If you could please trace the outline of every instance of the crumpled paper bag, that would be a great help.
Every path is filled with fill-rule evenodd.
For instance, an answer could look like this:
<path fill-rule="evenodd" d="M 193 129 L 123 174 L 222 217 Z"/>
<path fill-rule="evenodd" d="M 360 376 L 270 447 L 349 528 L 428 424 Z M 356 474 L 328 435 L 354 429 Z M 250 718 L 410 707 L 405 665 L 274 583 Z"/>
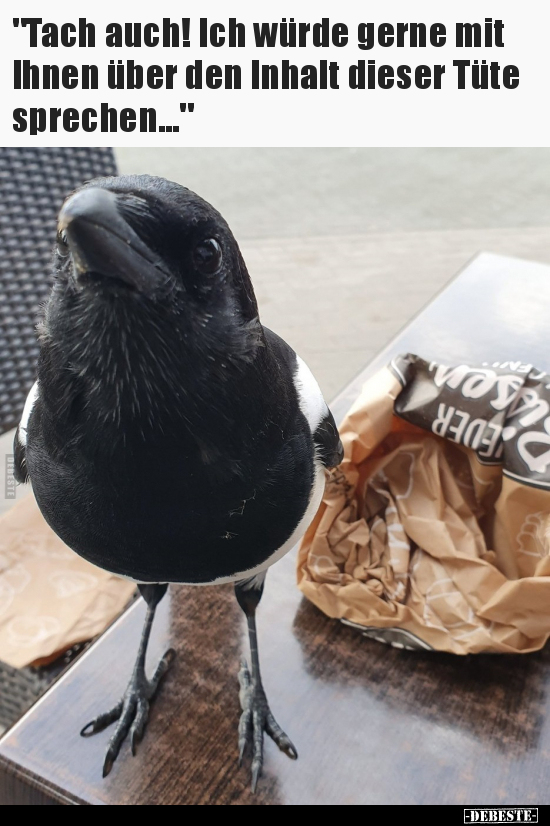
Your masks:
<path fill-rule="evenodd" d="M 135 584 L 108 573 L 92 565 L 74 553 L 56 536 L 43 519 L 33 495 L 29 494 L 0 519 L 0 660 L 16 668 L 51 660 L 75 644 L 92 638 L 103 631 L 117 616 L 129 601 L 135 589 Z"/>
<path fill-rule="evenodd" d="M 550 635 L 550 376 L 520 362 L 450 367 L 409 355 L 398 358 L 367 382 L 340 429 L 346 455 L 341 466 L 329 474 L 323 502 L 301 545 L 298 561 L 298 584 L 304 594 L 326 614 L 358 627 L 368 636 L 398 647 L 441 650 L 459 654 L 486 652 L 528 653 L 542 648 Z"/>

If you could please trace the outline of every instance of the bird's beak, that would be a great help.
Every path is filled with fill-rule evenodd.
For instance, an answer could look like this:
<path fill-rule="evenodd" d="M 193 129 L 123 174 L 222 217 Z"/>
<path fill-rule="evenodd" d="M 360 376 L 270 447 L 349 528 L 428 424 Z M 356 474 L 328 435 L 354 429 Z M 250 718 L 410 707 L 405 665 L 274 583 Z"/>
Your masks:
<path fill-rule="evenodd" d="M 120 280 L 140 292 L 148 294 L 154 292 L 162 285 L 166 283 L 167 275 L 163 270 L 162 260 L 145 244 L 120 213 L 117 207 L 117 197 L 115 193 L 99 187 L 89 187 L 69 197 L 61 209 L 58 221 L 58 229 L 65 232 L 74 264 L 75 278 L 79 283 L 86 274 Z"/>

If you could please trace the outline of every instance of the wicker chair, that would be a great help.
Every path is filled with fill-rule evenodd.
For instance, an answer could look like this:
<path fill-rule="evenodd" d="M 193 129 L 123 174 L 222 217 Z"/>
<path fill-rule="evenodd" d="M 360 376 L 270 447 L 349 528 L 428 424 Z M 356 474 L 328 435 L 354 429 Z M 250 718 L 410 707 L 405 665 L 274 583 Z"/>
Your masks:
<path fill-rule="evenodd" d="M 47 296 L 50 285 L 50 257 L 56 233 L 56 215 L 65 196 L 84 181 L 98 176 L 118 174 L 111 148 L 7 148 L 0 148 L 0 435 L 18 424 L 27 394 L 34 381 L 37 346 L 34 328 L 38 306 Z M 78 646 L 48 667 L 15 669 L 0 661 L 0 730 L 16 721 L 33 702 L 38 698 L 84 646 Z"/>
<path fill-rule="evenodd" d="M 48 293 L 51 251 L 54 242 L 57 212 L 66 195 L 85 180 L 102 175 L 117 174 L 112 150 L 107 148 L 0 148 L 0 434 L 17 425 L 28 391 L 33 383 L 37 349 L 34 326 L 37 309 Z"/>

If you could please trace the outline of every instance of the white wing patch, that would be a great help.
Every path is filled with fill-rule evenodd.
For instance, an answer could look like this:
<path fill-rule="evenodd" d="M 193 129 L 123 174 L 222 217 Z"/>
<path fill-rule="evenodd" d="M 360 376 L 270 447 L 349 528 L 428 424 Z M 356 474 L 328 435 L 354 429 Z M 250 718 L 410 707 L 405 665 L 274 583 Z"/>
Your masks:
<path fill-rule="evenodd" d="M 300 408 L 308 422 L 312 433 L 314 433 L 320 423 L 327 413 L 328 408 L 317 382 L 306 363 L 297 355 L 297 369 L 294 375 L 294 383 L 298 396 Z"/>
<path fill-rule="evenodd" d="M 38 396 L 38 382 L 35 382 L 30 391 L 27 398 L 22 415 L 18 430 L 18 438 L 21 446 L 25 447 L 27 442 L 27 433 L 28 423 L 35 403 Z"/>

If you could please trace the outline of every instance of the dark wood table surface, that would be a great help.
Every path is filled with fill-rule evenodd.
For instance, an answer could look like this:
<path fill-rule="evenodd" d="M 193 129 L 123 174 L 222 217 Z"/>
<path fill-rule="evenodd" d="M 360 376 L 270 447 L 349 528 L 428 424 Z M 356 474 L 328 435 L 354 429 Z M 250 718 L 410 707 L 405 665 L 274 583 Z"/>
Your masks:
<path fill-rule="evenodd" d="M 550 803 L 550 650 L 523 656 L 476 655 L 465 658 L 441 654 L 398 651 L 362 637 L 360 633 L 324 616 L 302 597 L 295 584 L 295 559 L 292 553 L 271 570 L 259 614 L 260 649 L 265 683 L 274 713 L 298 747 L 299 761 L 289 761 L 268 739 L 263 777 L 255 797 L 250 792 L 248 766 L 237 766 L 237 673 L 240 657 L 249 656 L 244 621 L 229 585 L 206 588 L 173 587 L 159 609 L 149 653 L 153 664 L 168 645 L 177 648 L 177 659 L 152 710 L 149 727 L 135 759 L 125 745 L 110 776 L 102 781 L 101 768 L 109 731 L 86 740 L 79 737 L 80 726 L 120 698 L 132 666 L 144 614 L 144 602 L 138 601 L 0 741 L 0 799 L 3 803 L 134 804 L 537 804 Z M 550 370 L 550 267 L 486 254 L 477 257 L 365 370 L 332 404 L 338 420 L 356 396 L 363 381 L 396 353 L 411 351 L 436 359 L 475 362 L 514 359 Z"/>

